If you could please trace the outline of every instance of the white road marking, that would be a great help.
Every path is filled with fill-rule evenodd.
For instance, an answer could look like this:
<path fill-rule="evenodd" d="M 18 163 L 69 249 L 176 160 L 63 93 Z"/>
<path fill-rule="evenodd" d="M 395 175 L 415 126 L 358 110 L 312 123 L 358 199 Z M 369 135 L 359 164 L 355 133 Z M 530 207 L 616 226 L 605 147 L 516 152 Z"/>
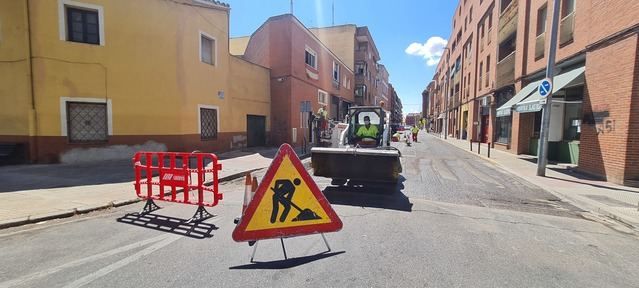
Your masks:
<path fill-rule="evenodd" d="M 77 287 L 81 287 L 94 281 L 108 274 L 125 266 L 138 260 L 143 257 L 148 255 L 166 246 L 167 246 L 183 237 L 179 235 L 172 235 L 167 237 L 163 240 L 152 245 L 140 251 L 121 260 L 104 267 L 77 280 L 64 286 L 68 288 Z"/>
<path fill-rule="evenodd" d="M 87 284 L 130 263 L 159 249 L 168 245 L 182 237 L 181 235 L 169 234 L 171 235 L 163 234 L 158 236 L 140 241 L 87 257 L 69 262 L 65 264 L 26 275 L 21 277 L 0 283 L 0 288 L 11 287 L 22 285 L 30 281 L 45 277 L 69 268 L 79 266 L 96 261 L 131 250 L 137 249 L 153 243 L 155 244 L 147 248 L 117 262 L 111 264 L 71 283 L 66 286 L 71 287 L 79 287 Z M 218 222 L 224 218 L 219 216 L 210 221 L 206 221 L 206 223 Z M 68 285 L 79 285 L 80 286 L 70 286 Z"/>
<path fill-rule="evenodd" d="M 55 267 L 23 276 L 19 278 L 14 279 L 0 283 L 0 287 L 12 287 L 18 285 L 53 274 L 62 270 L 82 265 L 99 260 L 124 252 L 142 247 L 155 242 L 161 241 L 167 238 L 167 235 L 162 235 L 158 236 L 120 247 L 114 249 L 90 256 L 80 259 Z"/>

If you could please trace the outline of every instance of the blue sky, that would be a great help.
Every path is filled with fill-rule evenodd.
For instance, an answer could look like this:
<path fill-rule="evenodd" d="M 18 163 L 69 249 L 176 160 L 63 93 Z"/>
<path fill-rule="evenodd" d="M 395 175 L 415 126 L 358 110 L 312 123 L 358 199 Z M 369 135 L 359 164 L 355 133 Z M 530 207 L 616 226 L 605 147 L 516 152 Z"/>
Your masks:
<path fill-rule="evenodd" d="M 331 26 L 331 7 L 334 2 L 335 10 L 335 25 L 350 24 L 369 27 L 381 56 L 381 63 L 386 66 L 390 74 L 390 80 L 404 104 L 404 113 L 421 111 L 421 93 L 432 78 L 441 48 L 450 34 L 451 19 L 458 1 L 454 0 L 400 0 L 396 1 L 368 0 L 294 0 L 294 14 L 308 27 L 318 27 Z M 249 35 L 271 16 L 290 12 L 290 0 L 228 0 L 223 1 L 231 5 L 231 37 L 244 36 Z"/>

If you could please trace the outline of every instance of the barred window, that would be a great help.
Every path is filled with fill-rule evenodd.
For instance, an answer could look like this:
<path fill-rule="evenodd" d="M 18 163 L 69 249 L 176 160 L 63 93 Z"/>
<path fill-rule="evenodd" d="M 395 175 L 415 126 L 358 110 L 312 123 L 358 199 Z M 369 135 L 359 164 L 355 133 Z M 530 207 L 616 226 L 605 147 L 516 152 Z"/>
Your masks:
<path fill-rule="evenodd" d="M 218 116 L 217 109 L 207 108 L 200 108 L 200 124 L 201 130 L 200 132 L 202 140 L 209 140 L 217 138 L 218 130 Z"/>
<path fill-rule="evenodd" d="M 66 108 L 67 110 L 67 133 L 69 142 L 74 143 L 103 142 L 108 140 L 108 130 L 107 107 L 106 103 L 67 102 Z"/>

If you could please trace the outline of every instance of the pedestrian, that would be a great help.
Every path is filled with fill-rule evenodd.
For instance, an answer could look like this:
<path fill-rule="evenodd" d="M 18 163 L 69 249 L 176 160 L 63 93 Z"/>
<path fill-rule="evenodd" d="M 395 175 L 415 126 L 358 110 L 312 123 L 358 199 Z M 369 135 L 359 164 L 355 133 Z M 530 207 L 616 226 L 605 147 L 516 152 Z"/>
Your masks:
<path fill-rule="evenodd" d="M 420 130 L 418 126 L 417 128 L 417 125 L 416 125 L 411 128 L 412 136 L 412 138 L 413 142 L 417 142 L 417 138 L 419 130 Z"/>

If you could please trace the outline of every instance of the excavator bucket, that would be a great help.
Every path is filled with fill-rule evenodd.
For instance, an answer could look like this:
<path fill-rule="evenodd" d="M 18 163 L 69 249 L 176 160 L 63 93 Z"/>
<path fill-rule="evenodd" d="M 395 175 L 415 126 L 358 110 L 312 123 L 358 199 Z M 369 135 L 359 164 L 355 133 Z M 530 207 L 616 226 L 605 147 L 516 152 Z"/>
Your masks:
<path fill-rule="evenodd" d="M 399 179 L 399 175 L 402 171 L 399 151 L 391 149 L 348 148 L 331 148 L 315 147 L 311 149 L 311 158 L 314 175 L 335 179 L 346 180 L 354 180 L 358 182 L 369 183 L 397 183 Z"/>

